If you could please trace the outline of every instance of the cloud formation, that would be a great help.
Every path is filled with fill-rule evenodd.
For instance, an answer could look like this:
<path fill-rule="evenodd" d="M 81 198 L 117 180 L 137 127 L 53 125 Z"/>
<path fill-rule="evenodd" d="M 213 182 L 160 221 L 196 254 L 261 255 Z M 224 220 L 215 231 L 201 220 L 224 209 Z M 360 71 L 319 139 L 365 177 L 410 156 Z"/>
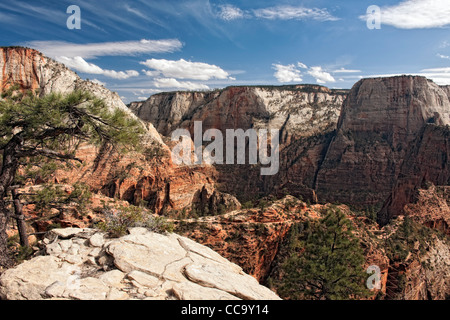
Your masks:
<path fill-rule="evenodd" d="M 273 64 L 273 69 L 275 69 L 274 77 L 281 83 L 296 82 L 300 82 L 304 80 L 301 77 L 301 71 L 297 69 L 295 65 L 291 64 L 289 65 Z"/>
<path fill-rule="evenodd" d="M 96 43 L 78 44 L 60 41 L 33 41 L 25 43 L 25 46 L 33 48 L 52 58 L 64 56 L 70 58 L 77 57 L 81 57 L 85 59 L 90 59 L 103 56 L 125 56 L 141 54 L 158 53 L 169 53 L 177 51 L 183 47 L 182 43 L 177 39 L 149 40 L 143 39 L 139 41 L 130 41 L 112 42 Z"/>
<path fill-rule="evenodd" d="M 437 56 L 442 59 L 450 59 L 450 56 L 446 55 L 443 55 L 438 53 Z"/>
<path fill-rule="evenodd" d="M 314 77 L 319 84 L 324 84 L 328 82 L 334 82 L 336 81 L 333 76 L 329 73 L 323 70 L 321 66 L 313 66 L 308 70 L 308 74 Z"/>
<path fill-rule="evenodd" d="M 161 75 L 167 78 L 201 80 L 206 81 L 212 79 L 228 79 L 232 80 L 228 72 L 225 71 L 218 66 L 200 62 L 193 62 L 182 59 L 175 61 L 176 60 L 156 59 L 150 59 L 140 63 L 153 70 L 144 72 L 149 76 L 155 77 Z"/>
<path fill-rule="evenodd" d="M 158 88 L 172 88 L 190 90 L 209 90 L 210 88 L 206 85 L 199 83 L 192 82 L 188 81 L 178 81 L 177 79 L 173 78 L 156 78 L 154 81 L 154 86 Z"/>
<path fill-rule="evenodd" d="M 274 76 L 280 83 L 299 82 L 303 81 L 302 77 L 302 73 L 300 69 L 305 69 L 307 74 L 315 78 L 316 82 L 320 84 L 323 84 L 331 82 L 336 82 L 335 78 L 328 72 L 324 70 L 321 66 L 315 66 L 309 67 L 302 63 L 298 61 L 297 65 L 292 64 L 288 65 L 274 64 L 273 63 L 272 68 L 276 70 Z M 360 71 L 358 70 L 349 70 L 341 69 L 340 71 Z"/>
<path fill-rule="evenodd" d="M 340 68 L 341 69 L 333 70 L 332 73 L 359 73 L 362 71 L 360 70 L 354 70 L 350 69 Z"/>
<path fill-rule="evenodd" d="M 220 9 L 218 15 L 220 19 L 227 21 L 244 18 L 245 14 L 244 15 L 244 11 L 239 8 L 232 5 L 226 4 L 228 5 L 223 5 L 219 6 Z"/>
<path fill-rule="evenodd" d="M 248 10 L 244 10 L 232 5 L 228 4 L 219 6 L 219 10 L 218 17 L 223 20 L 228 21 L 246 18 L 254 18 L 272 20 L 306 20 L 308 19 L 320 21 L 335 21 L 340 19 L 329 13 L 327 9 L 312 8 L 308 8 L 301 6 L 282 5 L 264 8 Z"/>
<path fill-rule="evenodd" d="M 396 5 L 381 7 L 381 24 L 390 25 L 402 29 L 438 28 L 450 25 L 450 6 L 448 0 L 406 0 Z M 364 21 L 368 18 L 367 14 L 359 17 Z"/>
<path fill-rule="evenodd" d="M 289 6 L 277 6 L 273 7 L 253 10 L 254 15 L 259 18 L 273 20 L 279 19 L 280 20 L 301 20 L 310 19 L 320 21 L 335 21 L 339 19 L 331 15 L 326 9 L 312 8 L 299 7 Z"/>
<path fill-rule="evenodd" d="M 139 76 L 139 72 L 132 70 L 123 71 L 105 70 L 94 64 L 90 63 L 86 61 L 81 57 L 68 57 L 63 56 L 54 58 L 58 61 L 70 68 L 83 73 L 101 75 L 111 78 L 123 80 L 128 78 L 133 77 Z"/>

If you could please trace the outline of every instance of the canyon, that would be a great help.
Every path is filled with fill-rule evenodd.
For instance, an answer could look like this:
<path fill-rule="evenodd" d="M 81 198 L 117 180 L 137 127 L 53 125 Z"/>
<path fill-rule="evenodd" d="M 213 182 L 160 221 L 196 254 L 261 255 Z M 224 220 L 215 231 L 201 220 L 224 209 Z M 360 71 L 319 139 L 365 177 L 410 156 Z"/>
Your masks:
<path fill-rule="evenodd" d="M 382 272 L 382 289 L 373 295 L 387 299 L 444 299 L 450 297 L 450 246 L 440 234 L 449 235 L 450 135 L 450 87 L 438 85 L 421 76 L 401 76 L 360 80 L 349 90 L 331 89 L 316 85 L 258 86 L 232 87 L 204 92 L 171 92 L 155 94 L 145 101 L 133 102 L 126 106 L 117 95 L 100 85 L 80 79 L 73 71 L 34 50 L 23 48 L 2 48 L 0 56 L 1 92 L 17 84 L 21 90 L 40 90 L 41 94 L 86 90 L 103 99 L 112 108 L 118 108 L 139 119 L 145 127 L 144 151 L 122 155 L 113 150 L 104 150 L 85 144 L 76 153 L 83 163 L 80 168 L 59 169 L 47 176 L 28 182 L 28 186 L 52 183 L 69 187 L 77 182 L 86 184 L 94 195 L 86 217 L 73 210 L 59 213 L 48 219 L 38 219 L 29 226 L 31 233 L 45 231 L 54 223 L 68 227 L 91 228 L 92 220 L 103 219 L 96 209 L 102 200 L 142 206 L 160 216 L 165 216 L 174 221 L 177 232 L 207 246 L 238 265 L 247 273 L 276 291 L 283 274 L 283 263 L 288 255 L 289 236 L 293 226 L 322 218 L 323 210 L 334 204 L 349 217 L 363 246 L 366 266 L 378 265 Z M 210 129 L 219 129 L 224 135 L 227 129 L 277 129 L 280 133 L 280 167 L 277 175 L 261 176 L 259 165 L 177 165 L 172 162 L 171 151 L 175 145 L 170 136 L 175 129 L 186 129 L 193 135 L 196 121 L 201 121 L 203 133 Z M 397 257 L 386 243 L 398 245 L 404 228 L 409 228 L 409 219 L 433 231 L 402 248 L 408 253 Z M 27 217 L 36 217 L 33 206 L 25 206 Z M 399 278 L 406 279 L 406 285 L 399 286 Z"/>

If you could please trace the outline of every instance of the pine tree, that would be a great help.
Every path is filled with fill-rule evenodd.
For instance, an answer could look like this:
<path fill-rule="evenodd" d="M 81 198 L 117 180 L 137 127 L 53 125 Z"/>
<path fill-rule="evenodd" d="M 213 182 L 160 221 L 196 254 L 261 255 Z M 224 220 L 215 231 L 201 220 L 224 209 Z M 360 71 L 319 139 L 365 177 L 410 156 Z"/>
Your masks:
<path fill-rule="evenodd" d="M 285 275 L 282 282 L 281 290 L 288 296 L 293 299 L 341 300 L 364 297 L 368 292 L 364 285 L 365 274 L 363 270 L 364 256 L 358 240 L 353 234 L 350 220 L 338 209 L 330 209 L 326 212 L 326 216 L 316 223 L 311 224 L 305 242 L 299 242 L 303 248 L 303 252 L 297 248 L 284 264 Z"/>
<path fill-rule="evenodd" d="M 10 213 L 6 203 L 6 197 L 16 179 L 17 172 L 20 166 L 38 162 L 44 159 L 51 159 L 64 162 L 82 162 L 76 156 L 76 151 L 82 142 L 104 147 L 112 146 L 118 150 L 118 146 L 131 149 L 138 146 L 143 129 L 139 121 L 129 116 L 123 111 L 117 109 L 111 110 L 100 100 L 85 92 L 74 92 L 68 95 L 54 94 L 43 96 L 29 92 L 25 94 L 18 94 L 14 88 L 2 95 L 0 102 L 0 150 L 2 154 L 2 164 L 0 172 L 0 267 L 7 267 L 11 265 L 11 260 L 8 253 L 6 229 Z"/>

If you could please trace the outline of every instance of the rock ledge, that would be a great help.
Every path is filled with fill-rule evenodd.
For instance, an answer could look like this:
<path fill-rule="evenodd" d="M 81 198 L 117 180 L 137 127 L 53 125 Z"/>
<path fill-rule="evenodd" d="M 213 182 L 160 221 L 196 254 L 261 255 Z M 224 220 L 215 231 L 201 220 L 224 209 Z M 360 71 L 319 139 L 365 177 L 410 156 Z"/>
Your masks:
<path fill-rule="evenodd" d="M 42 254 L 12 269 L 5 271 L 0 277 L 0 298 L 10 300 L 69 299 L 82 300 L 117 300 L 136 299 L 159 300 L 175 299 L 186 300 L 235 300 L 239 299 L 262 300 L 280 299 L 275 293 L 258 283 L 256 279 L 244 273 L 238 265 L 230 262 L 211 249 L 176 234 L 158 234 L 143 228 L 132 228 L 128 235 L 115 239 L 108 239 L 103 232 L 92 229 L 67 228 L 51 230 L 43 241 Z"/>

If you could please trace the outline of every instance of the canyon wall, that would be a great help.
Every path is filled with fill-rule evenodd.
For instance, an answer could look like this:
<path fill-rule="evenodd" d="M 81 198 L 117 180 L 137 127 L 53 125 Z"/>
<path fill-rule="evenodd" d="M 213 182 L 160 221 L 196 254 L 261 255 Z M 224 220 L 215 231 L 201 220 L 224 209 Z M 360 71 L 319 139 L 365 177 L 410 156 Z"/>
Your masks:
<path fill-rule="evenodd" d="M 259 176 L 259 169 L 251 166 L 234 166 L 216 165 L 218 180 L 226 191 L 244 199 L 282 192 L 300 196 L 313 202 L 339 202 L 364 207 L 375 207 L 379 210 L 394 190 L 404 161 L 409 155 L 416 142 L 421 136 L 426 125 L 444 127 L 450 123 L 449 86 L 439 86 L 424 77 L 412 76 L 400 76 L 387 78 L 364 79 L 355 84 L 351 90 L 331 90 L 325 87 L 308 85 L 270 87 L 231 87 L 210 92 L 179 92 L 155 94 L 146 101 L 133 103 L 129 107 L 140 118 L 153 124 L 161 134 L 167 136 L 177 128 L 187 128 L 193 133 L 193 121 L 202 121 L 204 131 L 214 127 L 225 133 L 226 129 L 272 128 L 281 129 L 280 170 L 277 175 L 265 177 Z M 442 183 L 444 179 L 430 179 L 434 183 Z M 435 148 L 442 149 L 445 139 Z M 448 174 L 445 157 L 443 169 Z M 427 167 L 426 159 L 419 166 Z"/>
<path fill-rule="evenodd" d="M 149 122 L 142 122 L 146 129 L 143 139 L 145 150 L 139 154 L 133 153 L 125 155 L 119 155 L 111 150 L 103 150 L 91 145 L 83 145 L 77 152 L 77 157 L 83 160 L 84 165 L 80 168 L 59 170 L 45 179 L 49 181 L 71 183 L 81 182 L 87 184 L 94 192 L 101 192 L 109 197 L 122 199 L 134 204 L 147 203 L 150 209 L 158 213 L 191 208 L 193 202 L 204 207 L 206 201 L 210 207 L 215 208 L 221 204 L 234 208 L 239 206 L 238 202 L 224 194 L 216 192 L 200 198 L 203 187 L 214 188 L 214 170 L 210 167 L 201 166 L 195 167 L 178 167 L 172 164 L 170 149 L 162 140 L 161 136 Z M 117 108 L 124 111 L 131 117 L 136 117 L 122 101 L 117 93 L 112 92 L 100 85 L 80 78 L 77 74 L 58 62 L 46 57 L 36 50 L 25 48 L 0 48 L 0 93 L 17 84 L 22 91 L 32 90 L 44 95 L 51 93 L 60 93 L 65 94 L 78 90 L 86 91 L 103 100 L 106 106 L 112 110 Z"/>

